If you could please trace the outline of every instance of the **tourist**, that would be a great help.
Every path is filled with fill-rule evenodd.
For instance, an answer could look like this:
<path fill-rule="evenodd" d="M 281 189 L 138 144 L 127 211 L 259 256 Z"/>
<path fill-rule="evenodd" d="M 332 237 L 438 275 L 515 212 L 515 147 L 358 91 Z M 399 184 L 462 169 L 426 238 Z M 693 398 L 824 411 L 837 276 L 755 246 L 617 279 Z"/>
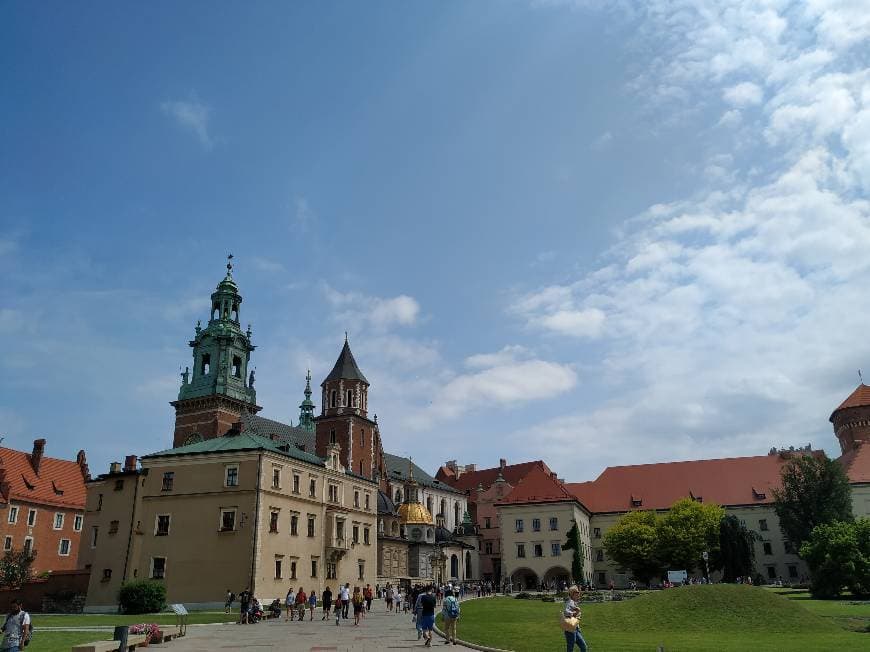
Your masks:
<path fill-rule="evenodd" d="M 373 591 L 370 585 L 371 584 L 367 584 L 365 589 L 364 596 L 365 601 L 366 605 L 366 612 L 371 611 L 371 607 L 373 599 Z M 363 615 L 365 616 L 365 612 Z"/>
<path fill-rule="evenodd" d="M 385 611 L 392 611 L 393 607 L 393 593 L 394 589 L 388 583 L 385 589 L 385 595 L 384 597 L 386 606 Z"/>
<path fill-rule="evenodd" d="M 232 604 L 235 600 L 235 594 L 229 589 L 227 589 L 226 596 L 225 609 L 225 613 L 230 613 L 231 608 Z"/>
<path fill-rule="evenodd" d="M 314 612 L 316 608 L 317 600 L 316 592 L 313 588 L 309 594 L 308 598 L 309 616 L 309 621 L 313 621 Z"/>
<path fill-rule="evenodd" d="M 307 605 L 307 595 L 301 587 L 296 595 L 296 608 L 299 622 L 304 621 L 305 612 Z"/>
<path fill-rule="evenodd" d="M 295 613 L 296 595 L 293 587 L 290 587 L 286 595 L 285 604 L 286 607 L 285 622 L 295 619 Z"/>
<path fill-rule="evenodd" d="M 340 626 L 340 622 L 342 610 L 343 603 L 340 597 L 343 591 L 343 587 L 339 586 L 338 594 L 336 596 L 333 609 L 335 616 L 336 622 L 336 626 Z"/>
<path fill-rule="evenodd" d="M 578 619 L 573 629 L 566 629 L 564 633 L 566 641 L 566 652 L 572 652 L 575 646 L 579 648 L 581 652 L 587 652 L 587 645 L 581 633 L 579 622 L 581 615 L 580 607 L 577 603 L 581 597 L 581 593 L 579 589 L 575 584 L 568 588 L 568 595 L 563 612 L 563 624 L 570 619 Z"/>
<path fill-rule="evenodd" d="M 421 610 L 420 623 L 426 647 L 431 647 L 432 637 L 432 631 L 434 627 L 435 619 L 436 598 L 434 593 L 435 591 L 435 586 L 430 586 L 427 591 L 423 596 L 421 602 Z"/>
<path fill-rule="evenodd" d="M 29 615 L 22 609 L 22 600 L 19 598 L 13 598 L 10 604 L 10 610 L 6 617 L 4 624 L 2 628 L 3 634 L 2 649 L 5 652 L 19 652 L 29 643 L 30 633 Z"/>
<path fill-rule="evenodd" d="M 417 634 L 417 639 L 420 640 L 422 636 L 422 621 L 421 617 L 422 613 L 422 599 L 425 593 L 424 591 L 420 590 L 415 598 L 413 619 L 416 624 Z"/>
<path fill-rule="evenodd" d="M 248 589 L 244 589 L 239 595 L 240 605 L 240 617 L 239 624 L 247 624 L 249 620 L 249 614 L 251 595 Z"/>
<path fill-rule="evenodd" d="M 394 591 L 393 597 L 395 605 L 395 614 L 398 615 L 401 613 L 401 610 L 403 598 L 402 592 L 400 588 L 395 588 Z"/>
<path fill-rule="evenodd" d="M 352 600 L 354 615 L 354 625 L 358 627 L 360 620 L 361 614 L 363 610 L 364 600 L 362 593 L 359 586 L 355 586 L 353 592 Z"/>
<path fill-rule="evenodd" d="M 445 643 L 452 642 L 453 645 L 456 645 L 456 636 L 457 622 L 460 616 L 460 606 L 458 600 L 449 589 L 446 593 L 442 608 L 442 613 L 444 621 L 445 631 Z"/>
<path fill-rule="evenodd" d="M 341 589 L 341 599 L 342 605 L 341 614 L 343 619 L 347 619 L 348 617 L 350 601 L 350 584 L 346 583 Z"/>
<path fill-rule="evenodd" d="M 275 598 L 269 607 L 270 618 L 279 618 L 281 611 L 281 606 L 279 598 Z"/>
<path fill-rule="evenodd" d="M 332 605 L 332 593 L 330 587 L 326 586 L 321 596 L 322 600 L 322 604 L 323 614 L 322 620 L 324 621 L 330 616 L 330 612 Z"/>

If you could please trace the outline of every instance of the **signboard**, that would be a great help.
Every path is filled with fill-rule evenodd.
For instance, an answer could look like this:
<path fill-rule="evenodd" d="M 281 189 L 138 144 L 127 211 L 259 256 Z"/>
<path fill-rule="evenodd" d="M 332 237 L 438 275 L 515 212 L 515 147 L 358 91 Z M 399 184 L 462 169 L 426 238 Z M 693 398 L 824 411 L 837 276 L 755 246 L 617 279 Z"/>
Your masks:
<path fill-rule="evenodd" d="M 673 584 L 682 584 L 686 582 L 688 578 L 687 571 L 685 570 L 675 570 L 677 571 L 667 570 L 668 581 Z"/>
<path fill-rule="evenodd" d="M 182 615 L 188 615 L 188 612 L 183 604 L 172 604 L 168 607 L 177 615 L 181 616 Z"/>

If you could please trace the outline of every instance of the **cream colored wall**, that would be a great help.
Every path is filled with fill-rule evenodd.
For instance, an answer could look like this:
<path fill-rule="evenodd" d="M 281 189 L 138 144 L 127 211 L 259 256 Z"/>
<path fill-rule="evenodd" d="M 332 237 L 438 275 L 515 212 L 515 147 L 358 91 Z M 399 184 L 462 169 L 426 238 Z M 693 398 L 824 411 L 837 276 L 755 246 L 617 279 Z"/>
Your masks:
<path fill-rule="evenodd" d="M 588 514 L 573 503 L 548 503 L 536 505 L 498 506 L 501 528 L 502 558 L 503 573 L 508 577 L 518 570 L 524 568 L 532 570 L 541 581 L 549 569 L 559 566 L 570 575 L 572 551 L 561 551 L 555 558 L 551 552 L 551 543 L 564 544 L 567 533 L 573 525 L 572 518 L 577 521 L 580 528 L 581 540 L 584 545 L 584 571 L 589 573 L 591 558 L 589 554 L 590 543 L 589 541 L 590 523 Z M 525 544 L 526 558 L 517 558 L 517 546 L 520 542 Z M 541 543 L 543 547 L 543 557 L 534 557 L 534 543 Z M 535 517 L 541 520 L 541 532 L 532 532 L 532 521 Z M 549 518 L 558 517 L 558 529 L 554 531 L 549 530 Z M 516 532 L 515 519 L 523 519 L 525 530 L 521 533 Z"/>
<path fill-rule="evenodd" d="M 870 517 L 870 484 L 852 484 L 852 490 L 853 512 L 855 518 L 866 517 Z"/>

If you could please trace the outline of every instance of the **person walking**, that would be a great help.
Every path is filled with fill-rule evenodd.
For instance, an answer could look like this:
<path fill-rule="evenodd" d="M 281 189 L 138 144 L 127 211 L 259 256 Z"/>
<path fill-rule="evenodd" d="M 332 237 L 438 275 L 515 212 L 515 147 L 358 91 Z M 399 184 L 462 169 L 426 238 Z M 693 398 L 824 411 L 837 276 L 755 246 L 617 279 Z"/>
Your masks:
<path fill-rule="evenodd" d="M 316 592 L 313 588 L 309 593 L 308 597 L 309 617 L 309 621 L 313 621 L 314 612 L 316 608 L 317 602 L 317 597 Z"/>
<path fill-rule="evenodd" d="M 389 583 L 388 583 L 384 590 L 385 607 L 385 611 L 392 611 L 393 607 L 393 589 Z"/>
<path fill-rule="evenodd" d="M 304 621 L 305 612 L 307 605 L 307 596 L 304 591 L 301 587 L 296 595 L 296 608 L 299 622 Z"/>
<path fill-rule="evenodd" d="M 323 614 L 322 621 L 324 621 L 330 617 L 330 613 L 332 605 L 332 593 L 330 587 L 326 586 L 321 596 L 322 600 L 322 606 Z"/>
<path fill-rule="evenodd" d="M 346 583 L 341 589 L 341 600 L 342 604 L 341 615 L 343 619 L 347 619 L 348 617 L 350 601 L 350 584 Z"/>
<path fill-rule="evenodd" d="M 364 598 L 359 586 L 355 586 L 353 592 L 352 600 L 354 617 L 354 625 L 358 626 L 359 624 L 364 605 Z"/>
<path fill-rule="evenodd" d="M 371 586 L 367 583 L 364 593 L 364 597 L 366 605 L 366 612 L 370 612 L 373 599 L 373 591 Z M 365 616 L 365 612 L 363 615 Z"/>
<path fill-rule="evenodd" d="M 226 595 L 225 608 L 225 613 L 230 613 L 231 608 L 236 596 L 234 594 L 230 589 L 227 589 Z"/>
<path fill-rule="evenodd" d="M 578 603 L 582 594 L 576 585 L 572 585 L 568 590 L 568 595 L 562 615 L 563 627 L 566 643 L 566 652 L 573 652 L 575 645 L 579 648 L 581 652 L 587 652 L 588 647 L 585 640 L 582 635 L 579 622 L 581 616 L 581 612 Z M 576 619 L 576 623 L 572 629 L 570 626 L 572 619 Z"/>
<path fill-rule="evenodd" d="M 10 604 L 10 610 L 6 617 L 2 628 L 3 634 L 2 644 L 0 647 L 4 652 L 20 652 L 29 643 L 30 631 L 30 626 L 28 617 L 22 606 L 22 600 L 19 598 L 13 598 Z"/>
<path fill-rule="evenodd" d="M 250 590 L 246 589 L 239 594 L 240 608 L 240 617 L 239 624 L 247 624 L 249 621 L 249 612 L 251 597 Z"/>
<path fill-rule="evenodd" d="M 432 636 L 432 632 L 435 622 L 435 618 L 436 598 L 434 593 L 435 589 L 434 586 L 430 586 L 422 598 L 421 603 L 421 627 L 425 641 L 424 645 L 431 648 Z"/>
<path fill-rule="evenodd" d="M 414 619 L 416 624 L 417 634 L 417 640 L 420 640 L 422 636 L 422 599 L 426 591 L 420 590 L 415 598 L 414 609 Z"/>
<path fill-rule="evenodd" d="M 460 616 L 460 606 L 457 597 L 453 595 L 453 591 L 448 589 L 445 594 L 445 597 L 442 604 L 442 612 L 445 628 L 445 643 L 451 643 L 456 646 L 456 638 L 457 622 Z"/>
<path fill-rule="evenodd" d="M 285 602 L 286 611 L 285 616 L 285 623 L 289 620 L 293 620 L 295 617 L 295 612 L 296 594 L 293 588 L 294 587 L 290 587 L 286 595 Z"/>

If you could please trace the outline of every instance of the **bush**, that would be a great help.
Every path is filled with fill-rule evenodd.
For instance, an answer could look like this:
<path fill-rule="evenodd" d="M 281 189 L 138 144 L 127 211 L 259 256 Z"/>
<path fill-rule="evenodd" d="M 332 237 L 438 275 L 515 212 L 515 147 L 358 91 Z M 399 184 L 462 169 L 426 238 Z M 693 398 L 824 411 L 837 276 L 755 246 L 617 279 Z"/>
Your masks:
<path fill-rule="evenodd" d="M 515 599 L 527 600 L 532 598 L 532 596 L 527 592 L 519 592 L 515 597 Z"/>
<path fill-rule="evenodd" d="M 166 588 L 162 582 L 150 580 L 137 580 L 124 583 L 120 590 L 118 598 L 122 613 L 131 614 L 153 613 L 162 611 L 166 605 Z"/>
<path fill-rule="evenodd" d="M 551 596 L 543 596 L 541 599 L 542 602 L 546 602 L 553 603 L 556 601 L 555 597 Z"/>

